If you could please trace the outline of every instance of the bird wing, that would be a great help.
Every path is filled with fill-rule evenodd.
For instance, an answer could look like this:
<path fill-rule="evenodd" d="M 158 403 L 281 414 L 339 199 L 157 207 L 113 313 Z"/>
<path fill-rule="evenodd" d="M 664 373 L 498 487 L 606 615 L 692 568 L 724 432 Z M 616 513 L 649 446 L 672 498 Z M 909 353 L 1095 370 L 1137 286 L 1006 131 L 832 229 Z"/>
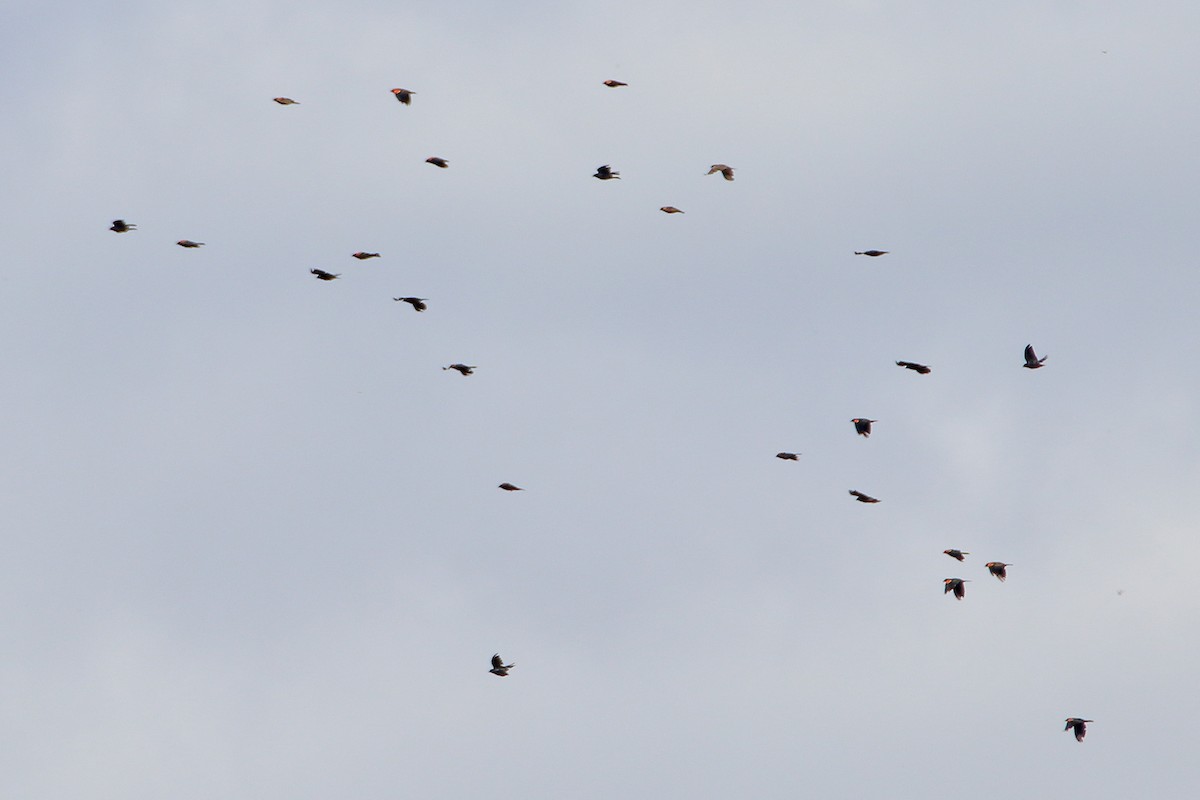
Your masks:
<path fill-rule="evenodd" d="M 1035 351 L 1031 344 L 1028 344 L 1025 349 L 1024 356 L 1027 364 L 1036 364 L 1038 361 Z"/>
<path fill-rule="evenodd" d="M 499 654 L 495 654 L 491 660 L 492 668 L 499 669 L 503 667 L 503 661 Z"/>

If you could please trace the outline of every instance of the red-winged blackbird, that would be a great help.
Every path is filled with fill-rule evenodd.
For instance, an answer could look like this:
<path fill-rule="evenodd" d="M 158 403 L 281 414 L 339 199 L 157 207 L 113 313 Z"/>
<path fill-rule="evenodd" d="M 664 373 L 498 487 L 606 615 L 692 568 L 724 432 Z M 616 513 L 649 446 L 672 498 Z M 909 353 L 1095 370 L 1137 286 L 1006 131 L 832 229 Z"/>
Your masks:
<path fill-rule="evenodd" d="M 409 90 L 400 88 L 396 88 L 391 90 L 394 95 L 399 102 L 406 105 L 410 105 L 412 96 L 416 92 Z"/>
<path fill-rule="evenodd" d="M 458 371 L 465 376 L 471 375 L 477 367 L 473 366 L 469 366 L 461 363 L 456 363 L 442 368 L 444 371 L 452 369 Z"/>
<path fill-rule="evenodd" d="M 1073 728 L 1075 737 L 1078 742 L 1082 742 L 1086 735 L 1086 723 L 1093 722 L 1093 720 L 1088 720 L 1072 717 L 1065 720 L 1066 724 L 1064 731 L 1069 730 Z"/>
<path fill-rule="evenodd" d="M 607 87 L 613 88 L 627 86 L 628 84 L 623 82 L 609 79 L 603 82 Z"/>
<path fill-rule="evenodd" d="M 610 165 L 602 165 L 597 170 L 593 177 L 603 180 L 619 179 L 620 177 L 619 172 L 611 170 Z"/>
<path fill-rule="evenodd" d="M 119 219 L 113 221 L 112 225 L 109 230 L 115 232 L 122 233 L 131 231 L 137 228 L 137 224 L 127 223 L 123 220 Z"/>
<path fill-rule="evenodd" d="M 367 260 L 367 259 L 380 257 L 380 253 L 371 253 L 360 251 L 352 254 L 353 257 L 360 260 Z"/>
<path fill-rule="evenodd" d="M 434 156 L 426 159 L 426 163 L 432 164 L 440 168 L 448 168 L 449 165 L 447 160 L 443 158 Z"/>
<path fill-rule="evenodd" d="M 416 312 L 422 312 L 426 310 L 427 306 L 424 298 L 410 297 L 396 297 L 394 301 L 410 303 Z"/>
<path fill-rule="evenodd" d="M 1030 369 L 1037 369 L 1042 367 L 1047 357 L 1045 356 L 1038 358 L 1031 344 L 1027 344 L 1024 353 L 1025 363 L 1023 366 Z"/>
<path fill-rule="evenodd" d="M 515 667 L 515 663 L 505 665 L 499 654 L 495 654 L 491 660 L 492 667 L 489 672 L 498 676 L 503 677 L 507 676 L 509 671 L 510 670 Z"/>
<path fill-rule="evenodd" d="M 272 99 L 276 102 L 281 105 L 285 105 L 299 104 L 299 102 L 287 97 L 277 97 Z"/>
<path fill-rule="evenodd" d="M 851 420 L 855 427 L 856 432 L 864 437 L 870 438 L 871 430 L 871 424 L 879 420 L 874 420 L 859 418 L 855 418 Z"/>
<path fill-rule="evenodd" d="M 1003 583 L 1006 579 L 1006 567 L 1012 565 L 1001 562 L 988 562 L 985 566 L 987 567 L 990 573 L 996 577 Z"/>
<path fill-rule="evenodd" d="M 944 594 L 953 591 L 955 598 L 959 600 L 963 599 L 965 595 L 965 582 L 968 582 L 968 579 L 953 578 L 947 578 L 943 580 L 945 585 Z"/>
<path fill-rule="evenodd" d="M 660 210 L 668 214 L 686 213 L 679 209 L 673 206 L 665 206 L 660 208 Z"/>
<path fill-rule="evenodd" d="M 913 362 L 903 361 L 894 362 L 899 366 L 915 371 L 920 374 L 928 374 L 931 372 L 931 368 L 927 366 Z"/>
<path fill-rule="evenodd" d="M 777 453 L 776 457 L 780 459 L 787 460 L 797 461 L 799 454 L 795 453 L 787 452 L 781 452 Z"/>
<path fill-rule="evenodd" d="M 849 494 L 856 498 L 857 502 L 868 503 L 879 503 L 879 500 L 856 490 L 850 490 Z"/>
<path fill-rule="evenodd" d="M 320 280 L 325 281 L 331 281 L 338 278 L 341 274 L 334 274 L 318 269 L 314 268 L 309 271 L 314 275 Z"/>
<path fill-rule="evenodd" d="M 184 239 L 177 242 L 178 245 L 185 248 L 196 248 L 204 246 L 205 243 L 191 241 L 191 240 Z"/>
<path fill-rule="evenodd" d="M 957 550 L 958 549 L 947 549 L 942 552 L 959 561 L 964 561 L 964 557 L 969 554 L 969 552 Z"/>
<path fill-rule="evenodd" d="M 872 257 L 876 257 L 881 256 L 890 252 L 891 251 L 871 250 L 865 251 L 855 251 L 855 255 L 864 255 Z"/>
<path fill-rule="evenodd" d="M 709 172 L 705 175 L 709 175 L 720 172 L 726 181 L 734 181 L 734 168 L 723 164 L 715 164 L 710 167 Z"/>
<path fill-rule="evenodd" d="M 513 484 L 506 482 L 499 485 L 498 487 L 506 491 L 524 491 L 521 487 L 516 486 Z"/>

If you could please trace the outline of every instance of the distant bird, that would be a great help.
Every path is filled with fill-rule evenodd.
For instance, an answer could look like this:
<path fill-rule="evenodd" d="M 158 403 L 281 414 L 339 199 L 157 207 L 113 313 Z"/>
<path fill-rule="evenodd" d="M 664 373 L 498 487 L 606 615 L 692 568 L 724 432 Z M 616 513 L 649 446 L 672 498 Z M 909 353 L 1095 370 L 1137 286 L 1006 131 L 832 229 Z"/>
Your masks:
<path fill-rule="evenodd" d="M 916 372 L 923 375 L 931 373 L 931 368 L 927 366 L 913 362 L 901 361 L 897 361 L 896 364 L 897 365 Z"/>
<path fill-rule="evenodd" d="M 432 164 L 440 168 L 448 168 L 449 165 L 447 160 L 443 158 L 434 156 L 426 159 L 426 163 Z"/>
<path fill-rule="evenodd" d="M 965 595 L 965 583 L 970 579 L 952 578 L 947 578 L 943 580 L 945 585 L 944 594 L 953 591 L 955 598 L 959 600 L 963 599 Z"/>
<path fill-rule="evenodd" d="M 989 562 L 985 565 L 991 574 L 998 578 L 999 581 L 1004 582 L 1006 579 L 1006 567 L 1013 565 L 1000 562 Z"/>
<path fill-rule="evenodd" d="M 318 269 L 314 268 L 309 271 L 320 280 L 325 281 L 331 281 L 338 278 L 341 274 L 334 274 Z"/>
<path fill-rule="evenodd" d="M 850 490 L 849 494 L 856 498 L 857 502 L 873 504 L 881 502 L 879 500 L 856 490 Z"/>
<path fill-rule="evenodd" d="M 506 491 L 523 491 L 522 488 L 510 483 L 506 482 L 499 485 L 498 487 Z"/>
<path fill-rule="evenodd" d="M 1073 728 L 1075 737 L 1078 742 L 1083 742 L 1086 735 L 1086 723 L 1093 722 L 1093 720 L 1089 720 L 1077 718 L 1066 718 L 1064 731 L 1069 730 Z"/>
<path fill-rule="evenodd" d="M 185 248 L 196 248 L 204 246 L 205 243 L 191 241 L 191 240 L 184 239 L 177 242 L 177 246 L 178 245 Z"/>
<path fill-rule="evenodd" d="M 1047 357 L 1045 356 L 1038 358 L 1031 344 L 1027 344 L 1024 353 L 1025 363 L 1023 366 L 1030 369 L 1037 369 L 1042 367 Z"/>
<path fill-rule="evenodd" d="M 505 665 L 499 654 L 495 654 L 491 660 L 492 667 L 489 672 L 501 677 L 506 677 L 511 669 L 515 667 L 515 663 Z"/>
<path fill-rule="evenodd" d="M 800 454 L 796 453 L 784 452 L 776 453 L 776 457 L 780 459 L 787 460 L 797 461 Z"/>
<path fill-rule="evenodd" d="M 470 376 L 477 367 L 475 366 L 470 366 L 460 363 L 456 363 L 442 368 L 444 371 L 452 369 L 458 371 L 464 376 Z"/>
<path fill-rule="evenodd" d="M 391 91 L 399 102 L 405 105 L 410 105 L 411 103 L 412 95 L 416 93 L 408 89 L 394 88 Z"/>
<path fill-rule="evenodd" d="M 109 230 L 114 232 L 121 233 L 127 232 L 137 229 L 137 224 L 128 223 L 120 219 L 118 219 L 113 221 L 112 225 Z"/>
<path fill-rule="evenodd" d="M 863 437 L 869 438 L 871 431 L 871 424 L 879 420 L 874 420 L 858 418 L 855 418 L 851 420 L 855 427 L 856 432 Z"/>
<path fill-rule="evenodd" d="M 410 297 L 398 297 L 393 299 L 398 302 L 405 302 L 411 304 L 415 311 L 422 312 L 426 310 L 427 306 L 424 298 Z"/>
<path fill-rule="evenodd" d="M 286 105 L 299 104 L 299 102 L 287 97 L 277 97 L 273 99 L 275 103 L 286 106 Z"/>
<path fill-rule="evenodd" d="M 360 260 L 367 260 L 367 259 L 380 257 L 380 253 L 371 253 L 360 251 L 352 254 L 353 257 Z"/>
<path fill-rule="evenodd" d="M 624 82 L 609 79 L 604 81 L 604 85 L 611 88 L 622 87 L 629 85 Z"/>
<path fill-rule="evenodd" d="M 885 251 L 877 250 L 873 250 L 861 251 L 855 251 L 855 255 L 864 255 L 872 257 L 878 257 L 889 253 L 891 251 Z"/>
<path fill-rule="evenodd" d="M 599 167 L 593 177 L 603 180 L 619 179 L 620 177 L 619 172 L 611 170 L 610 165 L 604 165 Z"/>
<path fill-rule="evenodd" d="M 713 164 L 706 175 L 711 175 L 718 172 L 722 174 L 726 181 L 734 181 L 734 168 L 723 164 Z"/>
<path fill-rule="evenodd" d="M 660 208 L 660 210 L 668 214 L 672 214 L 685 213 L 685 212 L 673 206 L 665 206 Z"/>
<path fill-rule="evenodd" d="M 964 561 L 964 557 L 970 553 L 965 551 L 961 551 L 956 549 L 948 549 L 943 551 L 943 553 L 961 562 Z"/>

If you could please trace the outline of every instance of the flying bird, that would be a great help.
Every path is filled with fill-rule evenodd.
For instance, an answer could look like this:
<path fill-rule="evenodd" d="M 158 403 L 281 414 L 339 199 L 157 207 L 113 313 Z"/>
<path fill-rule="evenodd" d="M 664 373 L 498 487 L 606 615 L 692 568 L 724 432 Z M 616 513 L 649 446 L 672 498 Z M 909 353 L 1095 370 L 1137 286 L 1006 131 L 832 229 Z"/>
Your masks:
<path fill-rule="evenodd" d="M 797 461 L 800 454 L 796 453 L 786 452 L 781 452 L 776 454 L 776 457 L 780 459 L 787 460 Z"/>
<path fill-rule="evenodd" d="M 137 229 L 137 224 L 128 223 L 120 219 L 118 219 L 113 221 L 112 225 L 109 230 L 114 232 L 121 233 L 127 232 Z"/>
<path fill-rule="evenodd" d="M 352 254 L 353 257 L 360 260 L 367 260 L 367 259 L 380 257 L 380 253 L 371 253 L 360 251 Z"/>
<path fill-rule="evenodd" d="M 205 243 L 191 241 L 191 240 L 184 239 L 177 242 L 177 246 L 178 245 L 185 248 L 196 248 L 204 246 Z"/>
<path fill-rule="evenodd" d="M 506 677 L 511 669 L 515 667 L 515 663 L 505 665 L 499 654 L 494 654 L 491 660 L 492 667 L 489 672 L 501 677 Z"/>
<path fill-rule="evenodd" d="M 1006 581 L 1006 567 L 1013 565 L 1000 562 L 988 562 L 985 566 L 988 568 L 989 572 L 1002 582 Z"/>
<path fill-rule="evenodd" d="M 945 585 L 944 594 L 953 591 L 954 595 L 957 600 L 962 600 L 965 595 L 965 583 L 970 579 L 952 578 L 947 578 L 943 580 Z"/>
<path fill-rule="evenodd" d="M 965 551 L 961 551 L 956 549 L 948 549 L 943 551 L 943 553 L 961 562 L 964 561 L 964 557 L 970 553 Z"/>
<path fill-rule="evenodd" d="M 506 482 L 499 485 L 498 487 L 506 491 L 523 491 L 522 488 L 510 483 Z"/>
<path fill-rule="evenodd" d="M 725 180 L 730 181 L 734 181 L 734 168 L 723 164 L 713 164 L 706 175 L 711 175 L 718 172 L 722 174 Z"/>
<path fill-rule="evenodd" d="M 856 490 L 850 490 L 849 494 L 856 498 L 858 502 L 871 504 L 880 502 L 879 500 Z"/>
<path fill-rule="evenodd" d="M 673 206 L 664 206 L 659 209 L 668 214 L 673 214 L 686 213 L 683 211 Z"/>
<path fill-rule="evenodd" d="M 931 373 L 931 368 L 925 365 L 913 362 L 903 361 L 897 361 L 896 364 L 897 365 L 916 372 L 923 375 Z"/>
<path fill-rule="evenodd" d="M 426 163 L 429 163 L 443 169 L 448 168 L 449 165 L 447 160 L 443 158 L 434 156 L 426 159 Z"/>
<path fill-rule="evenodd" d="M 599 167 L 593 177 L 603 180 L 619 179 L 620 177 L 619 172 L 611 170 L 610 165 L 604 165 Z"/>
<path fill-rule="evenodd" d="M 444 371 L 452 369 L 458 371 L 464 376 L 470 376 L 477 367 L 475 366 L 470 366 L 460 363 L 456 363 L 442 368 Z"/>
<path fill-rule="evenodd" d="M 1086 723 L 1093 722 L 1093 720 L 1088 720 L 1077 718 L 1066 718 L 1064 731 L 1069 730 L 1073 728 L 1075 737 L 1078 742 L 1083 742 L 1086 735 Z"/>
<path fill-rule="evenodd" d="M 864 255 L 872 257 L 878 257 L 889 253 L 891 251 L 885 251 L 877 250 L 871 249 L 873 250 L 861 251 L 855 251 L 855 255 Z"/>
<path fill-rule="evenodd" d="M 275 103 L 286 106 L 286 105 L 299 104 L 299 102 L 287 97 L 277 97 L 273 99 Z"/>
<path fill-rule="evenodd" d="M 398 302 L 405 302 L 411 304 L 415 311 L 420 312 L 425 311 L 427 307 L 425 298 L 409 297 L 398 297 L 393 299 Z"/>
<path fill-rule="evenodd" d="M 856 432 L 860 435 L 866 438 L 870 437 L 872 423 L 879 421 L 859 418 L 855 418 L 851 420 L 855 427 Z"/>
<path fill-rule="evenodd" d="M 412 95 L 416 93 L 408 89 L 394 88 L 391 91 L 399 102 L 405 105 L 410 105 L 411 103 Z"/>
<path fill-rule="evenodd" d="M 1042 367 L 1047 357 L 1045 356 L 1038 358 L 1031 344 L 1027 344 L 1024 353 L 1025 363 L 1023 366 L 1030 369 L 1037 369 Z"/>
<path fill-rule="evenodd" d="M 623 82 L 610 79 L 603 81 L 604 85 L 611 88 L 622 87 L 629 85 Z"/>
<path fill-rule="evenodd" d="M 341 274 L 333 274 L 317 268 L 314 268 L 309 271 L 320 280 L 325 281 L 331 281 L 338 278 Z"/>

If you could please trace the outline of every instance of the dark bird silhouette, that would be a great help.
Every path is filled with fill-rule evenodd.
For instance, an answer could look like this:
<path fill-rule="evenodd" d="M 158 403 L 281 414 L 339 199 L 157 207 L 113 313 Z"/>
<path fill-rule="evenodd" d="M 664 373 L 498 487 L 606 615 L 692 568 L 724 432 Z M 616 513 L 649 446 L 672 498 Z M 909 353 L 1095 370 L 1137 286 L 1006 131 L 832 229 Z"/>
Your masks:
<path fill-rule="evenodd" d="M 499 485 L 498 487 L 506 491 L 523 491 L 522 488 L 510 483 L 506 482 Z"/>
<path fill-rule="evenodd" d="M 957 600 L 962 600 L 965 595 L 965 583 L 970 579 L 952 578 L 946 578 L 944 581 L 944 594 L 953 591 L 954 595 Z"/>
<path fill-rule="evenodd" d="M 320 280 L 325 281 L 331 281 L 338 278 L 341 274 L 333 274 L 317 268 L 314 268 L 309 271 Z"/>
<path fill-rule="evenodd" d="M 885 251 L 877 250 L 873 250 L 861 251 L 855 251 L 855 255 L 864 255 L 872 257 L 878 257 L 889 253 L 891 251 Z"/>
<path fill-rule="evenodd" d="M 495 654 L 491 660 L 492 667 L 489 672 L 501 677 L 506 677 L 511 669 L 515 667 L 515 663 L 505 665 L 499 654 Z"/>
<path fill-rule="evenodd" d="M 604 165 L 599 167 L 593 177 L 602 180 L 620 179 L 619 172 L 611 170 L 610 165 Z"/>
<path fill-rule="evenodd" d="M 604 85 L 611 88 L 622 87 L 629 85 L 624 82 L 609 79 L 604 81 Z"/>
<path fill-rule="evenodd" d="M 416 93 L 410 90 L 399 88 L 393 88 L 391 91 L 399 102 L 405 105 L 411 105 L 412 96 Z"/>
<path fill-rule="evenodd" d="M 1004 582 L 1006 579 L 1006 567 L 1012 565 L 1001 562 L 988 562 L 986 566 L 991 574 L 998 578 L 999 581 Z"/>
<path fill-rule="evenodd" d="M 777 453 L 776 457 L 780 459 L 787 460 L 797 461 L 800 454 L 796 453 L 785 452 Z"/>
<path fill-rule="evenodd" d="M 1025 363 L 1023 366 L 1030 369 L 1037 369 L 1042 367 L 1047 357 L 1045 356 L 1038 358 L 1031 344 L 1027 344 L 1024 353 Z"/>
<path fill-rule="evenodd" d="M 380 253 L 371 253 L 360 251 L 352 254 L 353 257 L 360 260 L 367 260 L 367 259 L 380 257 Z"/>
<path fill-rule="evenodd" d="M 855 427 L 856 432 L 860 435 L 867 438 L 870 436 L 872 423 L 879 421 L 860 418 L 855 418 L 851 420 Z"/>
<path fill-rule="evenodd" d="M 440 168 L 448 168 L 449 165 L 447 160 L 443 158 L 434 156 L 426 159 L 426 163 L 432 164 Z"/>
<path fill-rule="evenodd" d="M 128 223 L 120 219 L 118 219 L 113 221 L 112 225 L 109 230 L 114 232 L 121 233 L 127 232 L 137 229 L 137 224 Z"/>
<path fill-rule="evenodd" d="M 425 311 L 427 307 L 425 298 L 409 297 L 396 297 L 394 301 L 410 303 L 416 312 L 421 312 Z"/>
<path fill-rule="evenodd" d="M 897 361 L 896 364 L 897 365 L 916 372 L 923 375 L 931 373 L 931 368 L 925 365 L 913 362 L 903 361 Z"/>
<path fill-rule="evenodd" d="M 1083 742 L 1086 735 L 1086 723 L 1093 722 L 1093 720 L 1087 720 L 1079 718 L 1068 718 L 1065 720 L 1066 724 L 1064 731 L 1069 730 L 1073 728 L 1075 737 L 1078 742 Z"/>
<path fill-rule="evenodd" d="M 660 210 L 668 214 L 672 214 L 685 213 L 685 212 L 673 206 L 665 206 L 660 208 Z"/>
<path fill-rule="evenodd" d="M 725 180 L 730 181 L 734 181 L 734 168 L 723 164 L 713 164 L 706 175 L 711 175 L 718 172 L 722 174 Z"/>
<path fill-rule="evenodd" d="M 850 490 L 849 494 L 853 496 L 858 502 L 871 504 L 880 502 L 879 500 L 866 494 L 856 490 Z"/>
<path fill-rule="evenodd" d="M 272 99 L 276 102 L 281 105 L 285 105 L 299 104 L 299 102 L 287 97 L 277 97 Z"/>
<path fill-rule="evenodd" d="M 970 553 L 965 551 L 961 551 L 956 549 L 948 549 L 943 551 L 943 553 L 961 562 L 964 561 L 964 557 Z"/>
<path fill-rule="evenodd" d="M 196 248 L 204 246 L 205 243 L 191 241 L 191 240 L 184 239 L 177 242 L 177 246 L 178 245 L 185 248 Z"/>
<path fill-rule="evenodd" d="M 470 376 L 477 367 L 475 366 L 470 366 L 460 363 L 456 363 L 442 368 L 444 371 L 453 369 L 459 372 L 464 376 Z"/>

